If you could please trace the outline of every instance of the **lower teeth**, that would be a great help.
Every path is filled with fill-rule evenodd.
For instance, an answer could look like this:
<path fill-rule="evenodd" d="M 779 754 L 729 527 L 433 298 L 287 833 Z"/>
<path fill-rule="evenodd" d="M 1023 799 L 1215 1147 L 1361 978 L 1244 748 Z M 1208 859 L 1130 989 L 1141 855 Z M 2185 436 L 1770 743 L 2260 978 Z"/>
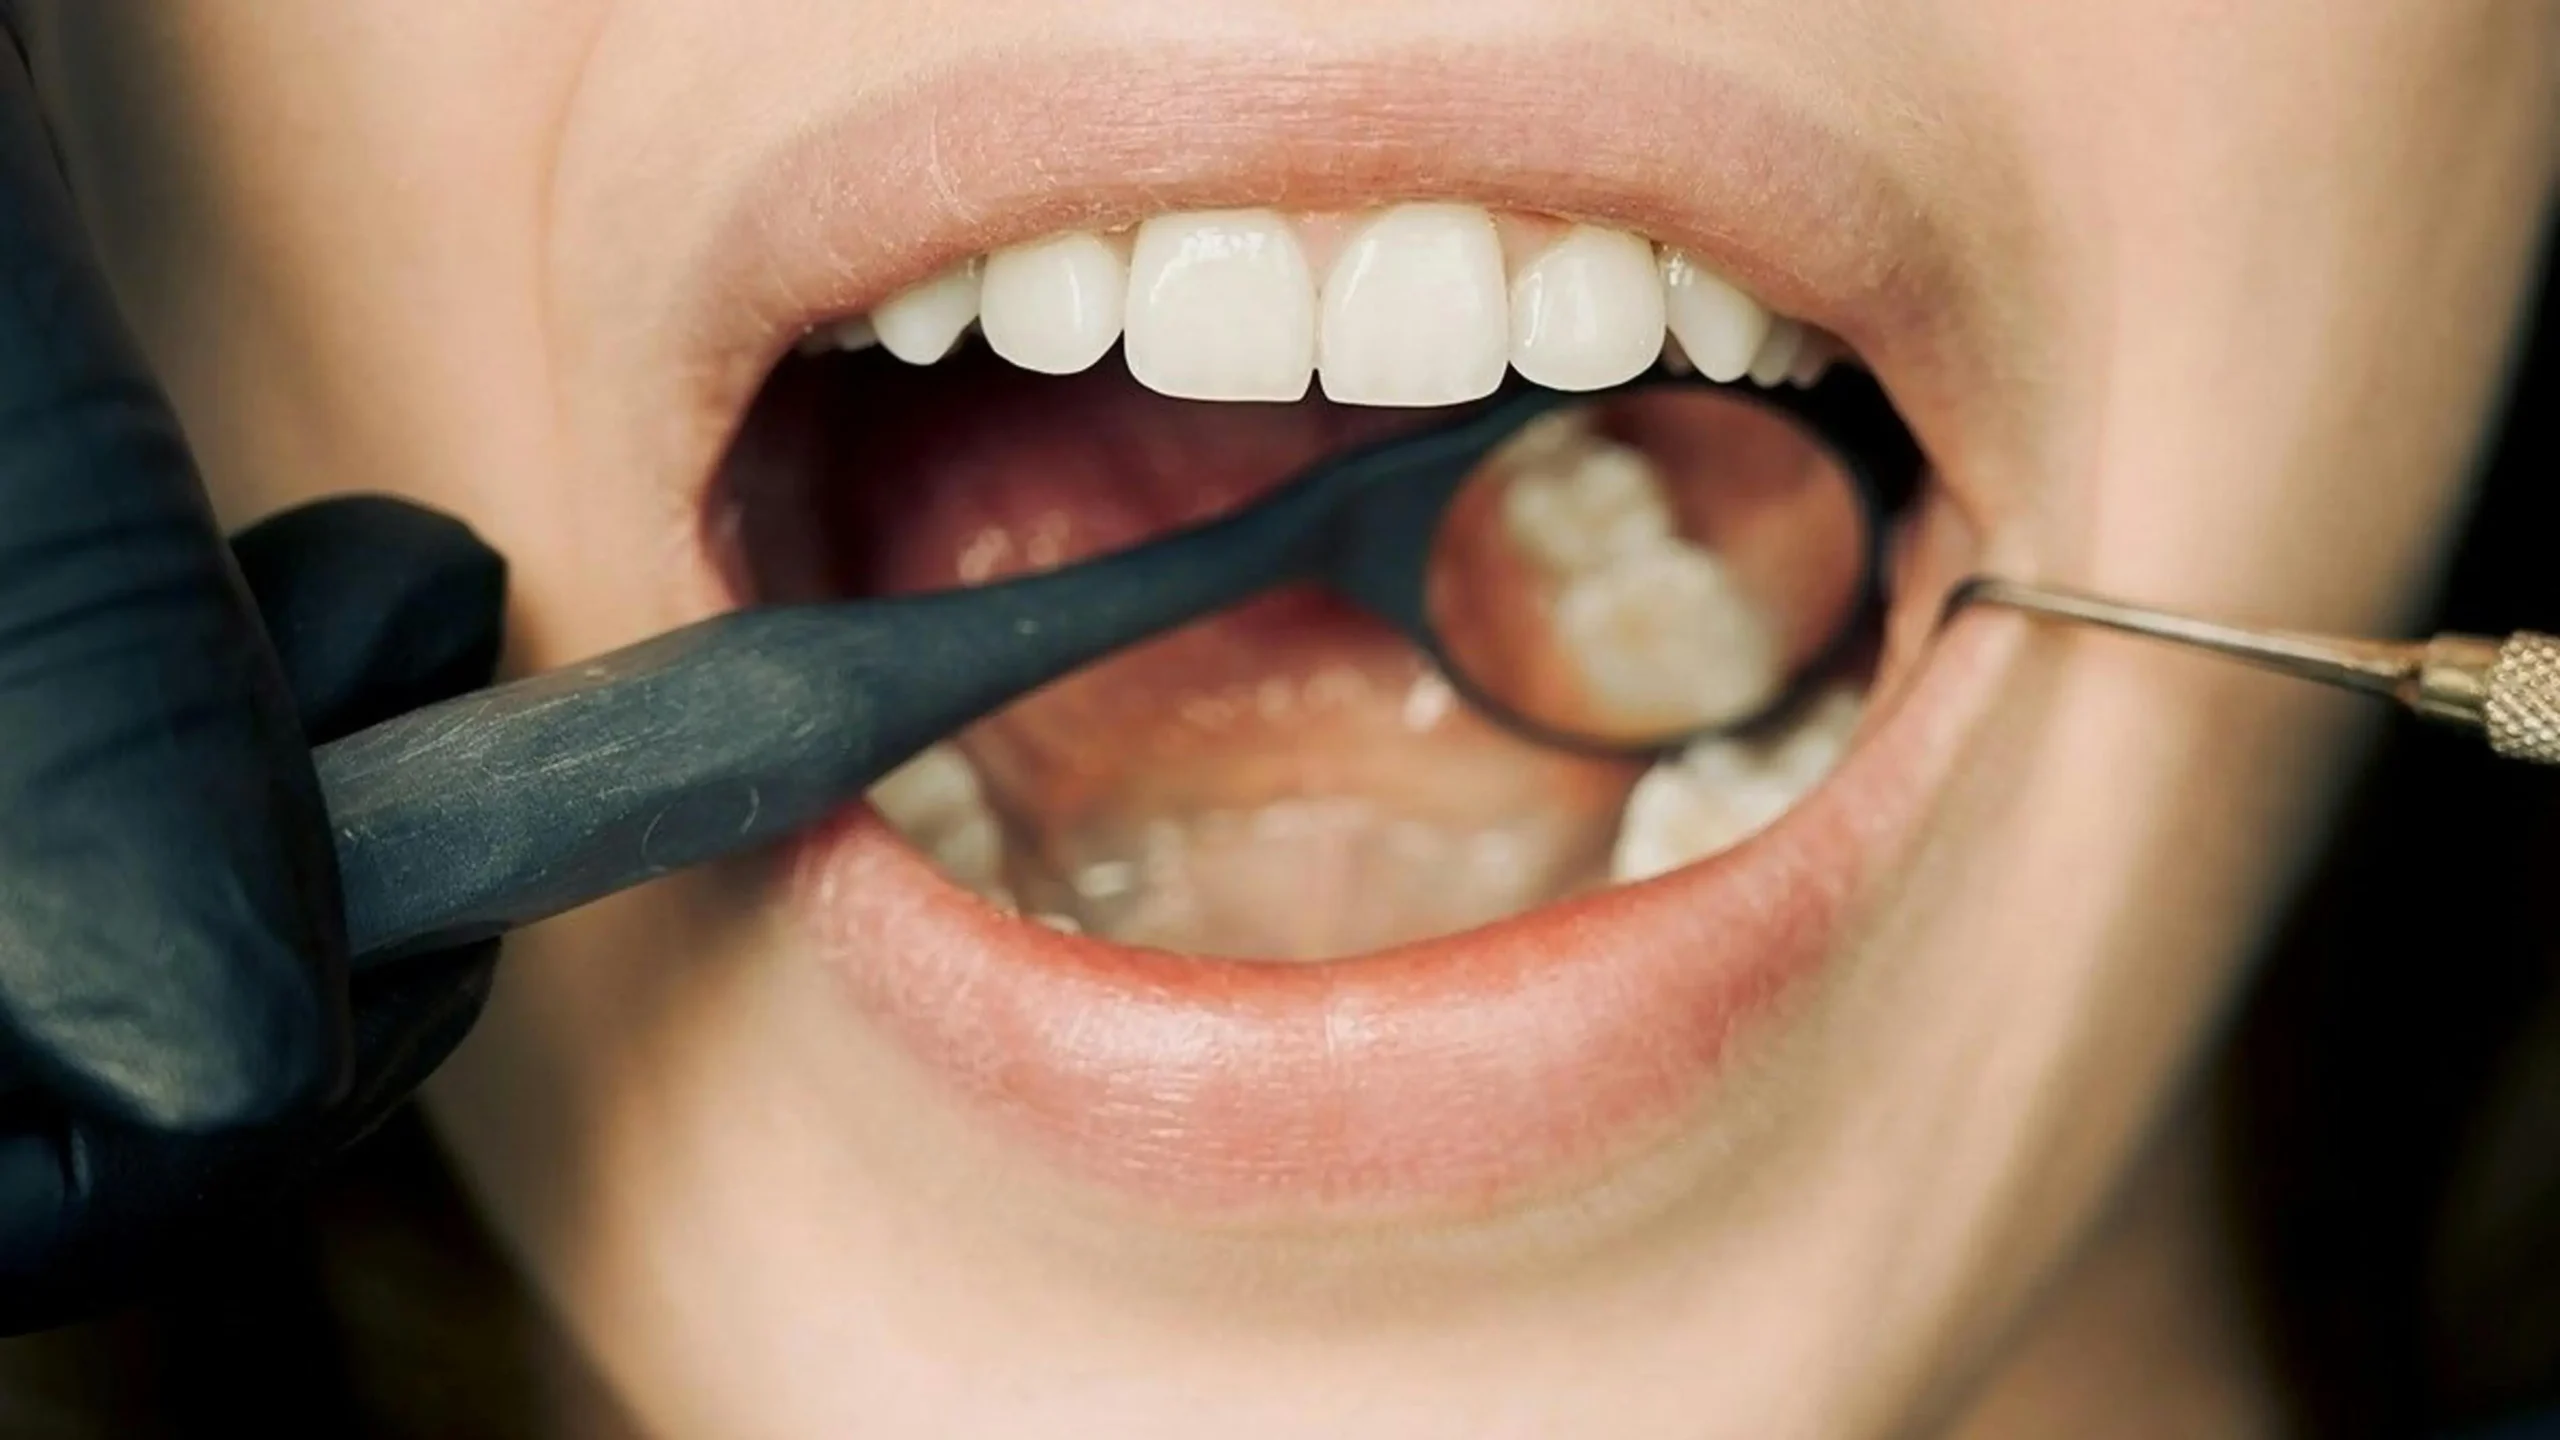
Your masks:
<path fill-rule="evenodd" d="M 1535 824 L 1463 834 L 1392 816 L 1357 796 L 1313 796 L 1148 822 L 1132 844 L 1103 842 L 1097 848 L 1120 858 L 1041 865 L 1009 849 L 973 768 L 954 743 L 927 750 L 880 783 L 870 797 L 877 811 L 954 881 L 1007 911 L 1025 910 L 1052 929 L 1208 954 L 1200 939 L 1219 932 L 1220 878 L 1285 885 L 1328 937 L 1372 927 L 1344 910 L 1392 907 L 1400 929 L 1445 934 L 1490 922 L 1517 909 L 1516 896 L 1541 888 L 1542 878 L 1521 873 L 1557 851 Z M 1613 884 L 1663 875 L 1732 847 L 1768 825 L 1814 787 L 1842 756 L 1860 716 L 1863 696 L 1845 684 L 1813 699 L 1783 729 L 1762 736 L 1706 738 L 1654 766 L 1637 782 L 1621 819 L 1606 873 Z M 1250 846 L 1254 864 L 1214 863 L 1201 857 Z M 1290 948 L 1265 934 L 1253 953 Z"/>
<path fill-rule="evenodd" d="M 977 772 L 954 743 L 943 743 L 922 752 L 876 784 L 867 797 L 876 811 L 952 880 L 1009 910 L 1015 907 L 1003 884 L 1004 843 L 1000 828 L 985 799 Z"/>
<path fill-rule="evenodd" d="M 1722 736 L 1698 740 L 1678 756 L 1655 765 L 1638 783 L 1624 812 L 1611 864 L 1611 881 L 1625 884 L 1666 874 L 1738 844 L 1767 826 L 1813 788 L 1841 758 L 1860 718 L 1864 696 L 1845 684 L 1816 697 L 1782 731 L 1749 738 Z"/>
<path fill-rule="evenodd" d="M 1210 809 L 1123 825 L 1090 826 L 1041 847 L 1026 844 L 1012 852 L 1005 893 L 1036 914 L 1072 916 L 1082 930 L 1128 943 L 1204 955 L 1312 959 L 1382 947 L 1404 939 L 1461 931 L 1514 914 L 1528 898 L 1576 888 L 1600 867 L 1603 857 L 1545 818 L 1466 831 L 1405 816 L 1366 796 L 1322 794 L 1284 797 L 1248 808 Z"/>

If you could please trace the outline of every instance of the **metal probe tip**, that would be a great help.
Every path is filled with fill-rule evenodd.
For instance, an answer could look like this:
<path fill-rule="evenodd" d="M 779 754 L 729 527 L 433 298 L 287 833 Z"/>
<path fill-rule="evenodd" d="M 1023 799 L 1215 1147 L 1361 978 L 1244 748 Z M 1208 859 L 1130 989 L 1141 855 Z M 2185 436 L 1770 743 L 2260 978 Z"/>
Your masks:
<path fill-rule="evenodd" d="M 2046 618 L 2090 625 L 2206 651 L 2282 674 L 2390 697 L 2424 716 L 2481 732 L 2499 756 L 2560 766 L 2560 638 L 2524 630 L 2500 639 L 2451 633 L 2420 641 L 2379 641 L 2226 625 L 2074 591 L 1976 575 L 1953 586 L 1940 615 L 1942 627 L 1968 607 L 1994 605 Z"/>

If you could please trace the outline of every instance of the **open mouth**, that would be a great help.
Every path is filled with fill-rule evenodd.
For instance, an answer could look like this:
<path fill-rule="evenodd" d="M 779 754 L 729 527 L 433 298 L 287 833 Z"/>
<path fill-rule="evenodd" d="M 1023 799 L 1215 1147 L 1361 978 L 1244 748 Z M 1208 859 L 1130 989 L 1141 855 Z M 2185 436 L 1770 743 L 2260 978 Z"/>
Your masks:
<path fill-rule="evenodd" d="M 1677 1124 L 1749 1026 L 1819 968 L 1870 864 L 1915 817 L 1949 725 L 1918 697 L 1919 621 L 1951 576 L 1906 564 L 1844 663 L 1768 723 L 1649 760 L 1580 753 L 1533 741 L 1480 712 L 1412 639 L 1321 589 L 1286 589 L 1131 650 L 1026 697 L 914 761 L 798 852 L 792 908 L 863 1005 L 953 1083 L 1082 1173 L 1191 1208 L 1268 1213 L 1479 1206 L 1605 1159 Z M 979 585 L 1125 548 L 1239 507 L 1316 462 L 1447 417 L 1521 380 L 1597 398 L 1487 462 L 1514 490 L 1496 519 L 1524 551 L 1614 578 L 1687 449 L 1750 459 L 1752 446 L 1614 410 L 1613 388 L 1657 367 L 1754 388 L 1868 384 L 1864 357 L 1826 327 L 1787 316 L 1675 240 L 1516 206 L 1383 197 L 1360 206 L 1161 210 L 1013 241 L 778 320 L 772 355 L 708 495 L 705 533 L 735 599 L 768 604 Z M 1776 687 L 1767 617 L 1712 588 L 1663 633 L 1725 636 L 1688 682 L 1760 694 Z M 1579 664 L 1648 680 L 1661 665 L 1613 648 L 1679 585 L 1649 580 L 1612 600 L 1628 621 L 1575 636 Z M 1899 524 L 1933 526 L 1948 507 L 1933 485 Z"/>
<path fill-rule="evenodd" d="M 1166 215 L 1115 233 L 1052 236 L 953 267 L 861 316 L 818 325 L 760 392 L 726 476 L 741 587 L 763 602 L 866 597 L 987 583 L 1086 559 L 1234 509 L 1312 464 L 1490 397 L 1511 373 L 1566 391 L 1605 392 L 1659 366 L 1765 387 L 1815 384 L 1840 356 L 1838 344 L 1770 311 L 1691 258 L 1620 230 L 1437 203 L 1310 219 L 1264 211 Z M 1460 932 L 1557 900 L 1676 868 L 1739 841 L 1806 792 L 1844 748 L 1870 675 L 1843 669 L 1820 697 L 1747 736 L 1705 740 L 1654 766 L 1574 753 L 1512 734 L 1477 710 L 1410 639 L 1330 596 L 1278 594 L 1123 654 L 1028 697 L 912 763 L 872 795 L 878 812 L 968 891 L 1054 929 L 1197 956 L 1328 961 Z M 1671 674 L 1693 689 L 1761 697 L 1779 686 L 1777 624 L 1715 561 L 1670 536 L 1671 469 L 1713 466 L 1722 492 L 1770 491 L 1805 467 L 1802 448 L 1766 443 L 1736 402 L 1707 408 L 1606 397 L 1557 413 L 1487 459 L 1485 519 L 1535 569 L 1570 577 L 1543 598 L 1571 664 L 1625 694 Z M 1478 580 L 1451 627 L 1494 625 L 1534 576 Z M 1755 531 L 1817 528 L 1773 512 Z M 1794 535 L 1773 534 L 1753 548 L 1783 555 Z"/>

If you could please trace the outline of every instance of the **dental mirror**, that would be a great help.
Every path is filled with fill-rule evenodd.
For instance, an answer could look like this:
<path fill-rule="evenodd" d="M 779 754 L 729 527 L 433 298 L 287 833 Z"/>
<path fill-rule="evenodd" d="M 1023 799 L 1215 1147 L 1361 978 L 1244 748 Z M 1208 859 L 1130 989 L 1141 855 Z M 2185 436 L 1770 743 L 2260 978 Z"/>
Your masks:
<path fill-rule="evenodd" d="M 1306 494 L 1329 515 L 1328 544 L 1310 563 L 1313 576 L 1398 629 L 1433 658 L 1453 688 L 1489 717 L 1537 742 L 1587 754 L 1648 756 L 1708 734 L 1748 729 L 1820 686 L 1869 634 L 1879 593 L 1887 523 L 1917 486 L 1919 452 L 1870 378 L 1843 374 L 1810 391 L 1721 384 L 1660 370 L 1616 390 L 1574 396 L 1523 386 L 1489 403 L 1475 418 L 1342 457 L 1286 487 L 1265 506 Z"/>

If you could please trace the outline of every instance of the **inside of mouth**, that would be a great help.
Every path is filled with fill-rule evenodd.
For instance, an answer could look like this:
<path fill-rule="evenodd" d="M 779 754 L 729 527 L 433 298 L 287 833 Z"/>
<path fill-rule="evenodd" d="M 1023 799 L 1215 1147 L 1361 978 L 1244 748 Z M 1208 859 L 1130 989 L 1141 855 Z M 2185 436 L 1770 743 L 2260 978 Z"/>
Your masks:
<path fill-rule="evenodd" d="M 1475 928 L 1555 900 L 1672 871 L 1745 840 L 1806 794 L 1840 756 L 1859 720 L 1873 646 L 1854 642 L 1765 723 L 1656 757 L 1605 756 L 1542 744 L 1491 717 L 1412 640 L 1327 592 L 1282 590 L 1128 651 L 1040 690 L 923 755 L 877 787 L 872 805 L 956 883 L 1029 921 L 1134 945 L 1205 956 L 1298 961 L 1346 957 Z M 1451 418 L 1441 411 L 1344 406 L 1314 396 L 1292 403 L 1230 404 L 1172 399 L 1141 386 L 1113 359 L 1073 376 L 1032 375 L 967 341 L 939 364 L 913 367 L 877 349 L 794 353 L 768 377 L 725 462 L 713 512 L 734 586 L 749 603 L 805 602 L 979 585 L 1125 548 L 1235 508 L 1327 456 Z M 1614 577 L 1636 569 L 1622 553 L 1600 564 L 1627 507 L 1590 501 L 1696 437 L 1665 421 L 1611 425 L 1566 416 L 1533 428 L 1493 459 L 1520 482 L 1481 504 L 1569 583 L 1573 564 Z M 1446 638 L 1498 631 L 1535 578 L 1479 571 L 1472 584 L 1434 591 L 1435 624 Z M 1685 685 L 1766 702 L 1783 665 L 1774 655 L 1689 664 Z M 1581 476 L 1580 503 L 1536 503 L 1536 481 Z M 1568 658 L 1610 670 L 1609 635 L 1595 632 Z M 1645 626 L 1650 583 L 1616 627 Z M 1656 684 L 1661 664 L 1623 663 L 1616 669 Z M 1476 501 L 1465 491 L 1450 512 L 1455 530 Z"/>

